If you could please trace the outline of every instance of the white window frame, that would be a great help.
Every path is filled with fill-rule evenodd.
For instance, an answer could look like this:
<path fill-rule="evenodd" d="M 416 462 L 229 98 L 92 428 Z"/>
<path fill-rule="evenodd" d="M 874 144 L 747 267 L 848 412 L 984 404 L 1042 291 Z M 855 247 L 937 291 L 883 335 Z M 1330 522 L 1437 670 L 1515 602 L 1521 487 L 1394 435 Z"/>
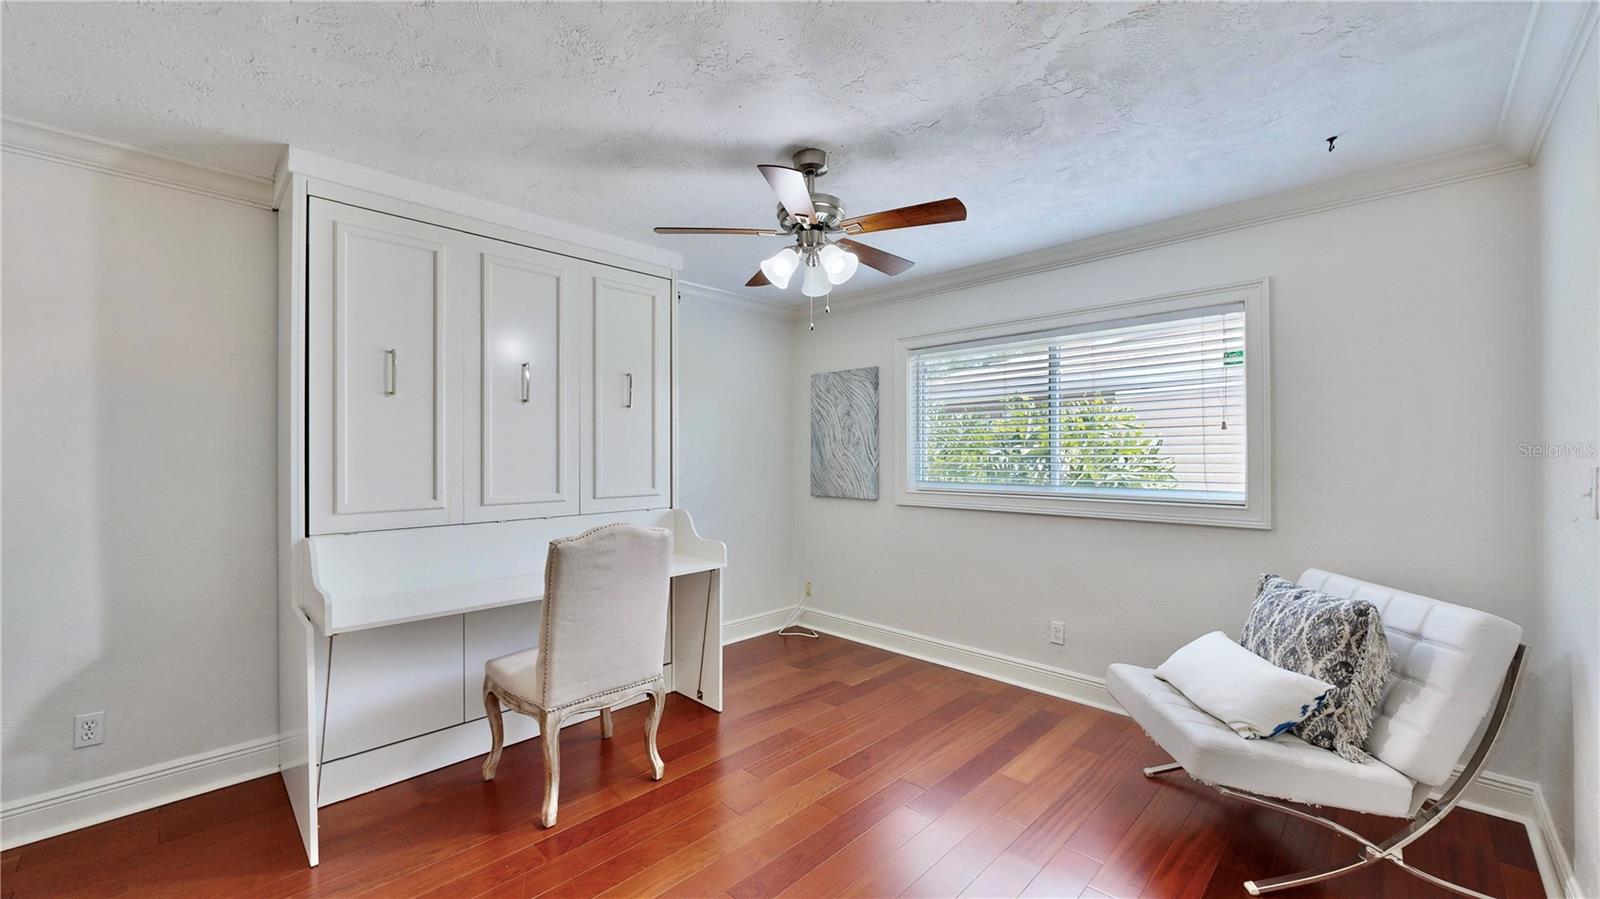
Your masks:
<path fill-rule="evenodd" d="M 1080 308 L 1068 312 L 1020 318 L 985 325 L 938 331 L 894 340 L 893 373 L 895 416 L 893 424 L 895 496 L 898 505 L 1010 512 L 1261 529 L 1271 529 L 1272 489 L 1269 281 L 1263 279 Z M 946 489 L 918 486 L 911 481 L 909 359 L 915 351 L 931 347 L 1116 321 L 1143 316 L 1186 311 L 1243 302 L 1245 310 L 1246 453 L 1247 457 L 1245 505 L 1165 500 L 1117 499 L 965 487 Z"/>

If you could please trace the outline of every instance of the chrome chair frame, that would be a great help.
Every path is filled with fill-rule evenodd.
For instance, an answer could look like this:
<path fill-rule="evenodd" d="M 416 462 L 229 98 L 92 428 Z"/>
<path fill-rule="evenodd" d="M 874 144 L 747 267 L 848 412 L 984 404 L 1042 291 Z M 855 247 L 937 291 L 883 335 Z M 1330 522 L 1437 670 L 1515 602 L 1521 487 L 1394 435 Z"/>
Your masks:
<path fill-rule="evenodd" d="M 1460 773 L 1451 781 L 1437 801 L 1427 804 L 1397 833 L 1379 842 L 1373 842 L 1335 821 L 1278 800 L 1222 786 L 1213 787 L 1224 795 L 1283 812 L 1334 831 L 1360 844 L 1361 852 L 1353 859 L 1318 868 L 1261 880 L 1244 881 L 1244 889 L 1253 896 L 1335 878 L 1383 861 L 1391 862 L 1413 876 L 1445 889 L 1477 899 L 1493 898 L 1410 865 L 1404 859 L 1402 850 L 1426 833 L 1458 805 L 1464 793 L 1480 775 L 1507 719 L 1525 664 L 1526 645 L 1519 645 L 1512 657 L 1485 730 L 1477 746 Z M 1177 761 L 1142 769 L 1146 777 L 1154 777 L 1183 768 Z"/>

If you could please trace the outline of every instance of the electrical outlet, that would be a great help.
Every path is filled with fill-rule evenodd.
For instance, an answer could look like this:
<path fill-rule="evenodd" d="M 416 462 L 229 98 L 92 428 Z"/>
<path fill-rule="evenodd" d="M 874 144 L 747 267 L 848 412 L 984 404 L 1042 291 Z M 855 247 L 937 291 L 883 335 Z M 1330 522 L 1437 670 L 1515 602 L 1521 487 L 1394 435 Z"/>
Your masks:
<path fill-rule="evenodd" d="M 73 747 L 75 749 L 101 744 L 104 739 L 104 710 L 74 716 Z"/>
<path fill-rule="evenodd" d="M 1051 620 L 1050 624 L 1049 639 L 1051 644 L 1058 645 L 1065 645 L 1065 629 L 1064 622 L 1057 620 Z"/>
<path fill-rule="evenodd" d="M 813 593 L 813 586 L 811 580 L 804 581 L 804 596 L 808 598 L 812 597 Z"/>

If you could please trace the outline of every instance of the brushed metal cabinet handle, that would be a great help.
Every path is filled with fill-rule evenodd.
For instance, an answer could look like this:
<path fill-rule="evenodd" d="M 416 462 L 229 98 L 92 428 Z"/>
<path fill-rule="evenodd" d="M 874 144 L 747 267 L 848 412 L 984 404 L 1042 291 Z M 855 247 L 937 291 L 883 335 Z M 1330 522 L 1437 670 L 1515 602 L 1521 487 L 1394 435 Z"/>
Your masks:
<path fill-rule="evenodd" d="M 632 408 L 633 402 L 633 375 L 626 371 L 623 375 L 624 381 L 624 400 L 623 404 L 624 408 Z"/>
<path fill-rule="evenodd" d="M 385 395 L 394 396 L 397 392 L 397 351 L 393 348 L 385 350 Z"/>
<path fill-rule="evenodd" d="M 531 377 L 531 363 L 523 363 L 521 366 L 521 402 L 525 404 L 530 403 Z"/>

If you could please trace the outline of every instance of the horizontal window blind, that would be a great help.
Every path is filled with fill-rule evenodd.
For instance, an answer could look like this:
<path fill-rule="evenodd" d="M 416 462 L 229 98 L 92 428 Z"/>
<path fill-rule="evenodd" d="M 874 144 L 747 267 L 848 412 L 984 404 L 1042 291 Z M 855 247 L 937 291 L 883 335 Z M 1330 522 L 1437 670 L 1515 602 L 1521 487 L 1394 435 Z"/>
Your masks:
<path fill-rule="evenodd" d="M 915 350 L 908 355 L 910 466 L 912 485 L 919 489 L 1058 494 L 1130 500 L 1245 505 L 1247 480 L 1244 304 L 1235 304 Z"/>

